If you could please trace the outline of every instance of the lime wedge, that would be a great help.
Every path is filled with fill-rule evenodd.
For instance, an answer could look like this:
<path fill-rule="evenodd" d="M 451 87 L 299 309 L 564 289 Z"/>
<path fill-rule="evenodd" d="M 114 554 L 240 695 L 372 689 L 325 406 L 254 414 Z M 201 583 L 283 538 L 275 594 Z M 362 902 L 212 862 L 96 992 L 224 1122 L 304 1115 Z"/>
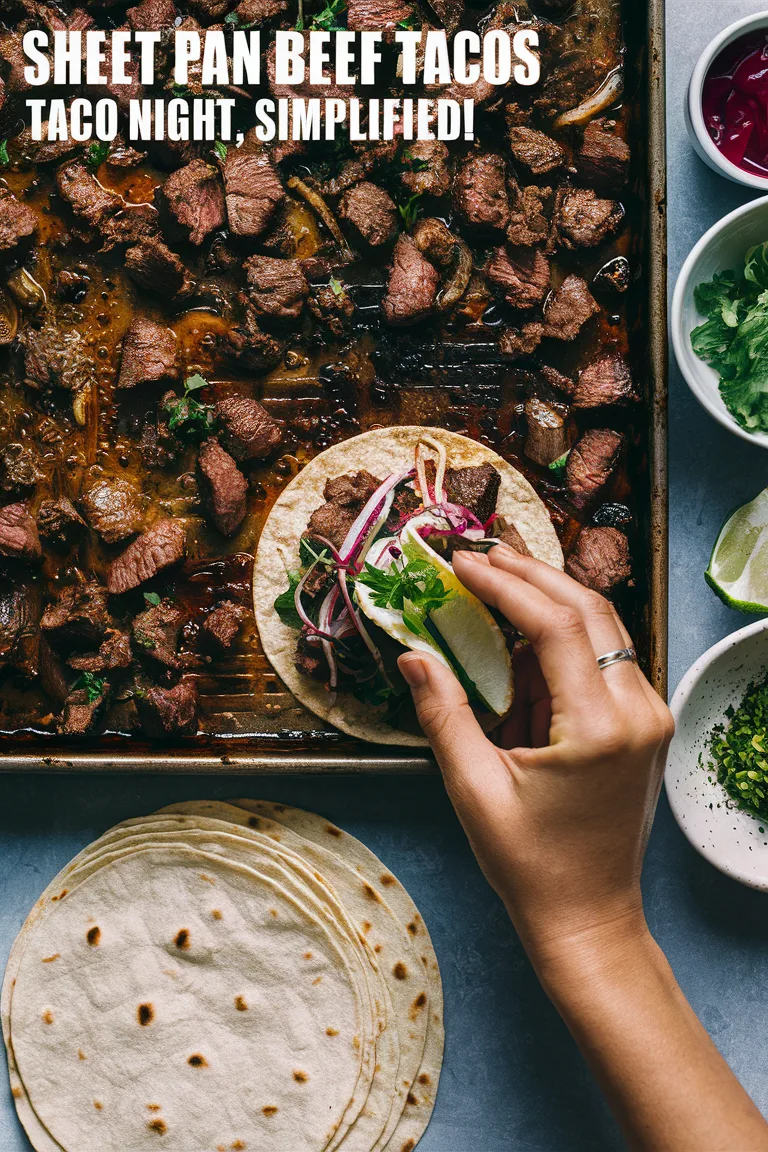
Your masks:
<path fill-rule="evenodd" d="M 716 541 L 705 576 L 708 583 L 721 599 L 731 607 L 743 612 L 756 613 L 768 613 L 768 488 L 765 488 L 754 500 L 735 511 L 725 522 Z"/>

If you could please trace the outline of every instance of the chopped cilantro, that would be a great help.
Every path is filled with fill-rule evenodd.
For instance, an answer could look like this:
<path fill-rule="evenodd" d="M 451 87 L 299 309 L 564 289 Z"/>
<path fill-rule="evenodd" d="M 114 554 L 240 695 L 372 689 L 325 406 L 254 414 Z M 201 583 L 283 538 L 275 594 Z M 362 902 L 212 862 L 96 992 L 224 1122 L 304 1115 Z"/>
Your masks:
<path fill-rule="evenodd" d="M 557 459 L 548 465 L 548 469 L 554 473 L 558 480 L 563 478 L 570 453 L 570 449 Z"/>
<path fill-rule="evenodd" d="M 87 150 L 86 157 L 87 164 L 94 169 L 98 168 L 108 157 L 110 150 L 110 143 L 101 141 L 92 143 Z"/>
<path fill-rule="evenodd" d="M 8 140 L 6 139 L 0 141 L 0 165 L 7 166 L 10 164 L 10 158 L 8 150 Z"/>
<path fill-rule="evenodd" d="M 344 288 L 339 280 L 332 276 L 330 279 L 329 284 L 333 292 L 337 297 L 344 295 Z"/>
<path fill-rule="evenodd" d="M 157 642 L 153 637 L 141 632 L 135 632 L 134 637 L 137 644 L 142 648 L 148 651 L 154 650 L 157 646 Z"/>
<path fill-rule="evenodd" d="M 150 606 L 155 607 L 161 605 L 161 598 L 159 594 L 152 592 L 145 592 L 144 595 L 145 602 Z"/>
<path fill-rule="evenodd" d="M 222 140 L 216 140 L 213 145 L 213 149 L 219 158 L 223 160 L 226 160 L 228 153 L 228 147 Z"/>
<path fill-rule="evenodd" d="M 309 27 L 313 30 L 334 31 L 343 30 L 344 26 L 338 19 L 346 9 L 346 0 L 327 0 L 323 9 L 311 18 Z"/>
<path fill-rule="evenodd" d="M 236 29 L 241 30 L 248 30 L 254 27 L 257 21 L 246 22 L 242 21 L 235 11 L 225 17 L 224 24 L 232 26 Z"/>
<path fill-rule="evenodd" d="M 163 408 L 171 415 L 167 425 L 172 432 L 178 430 L 186 433 L 207 433 L 211 431 L 215 422 L 213 406 L 197 401 L 191 394 L 197 390 L 209 386 L 209 382 L 198 373 L 186 378 L 184 385 L 184 393 L 182 397 L 167 400 Z"/>
<path fill-rule="evenodd" d="M 413 227 L 421 211 L 421 193 L 415 193 L 403 204 L 398 204 L 398 211 L 402 219 L 405 229 L 408 230 Z"/>
<path fill-rule="evenodd" d="M 72 691 L 85 690 L 88 703 L 94 703 L 100 699 L 104 692 L 106 687 L 106 679 L 96 676 L 94 673 L 86 671 L 72 684 Z"/>
<path fill-rule="evenodd" d="M 729 723 L 716 726 L 712 732 L 708 750 L 712 760 L 704 766 L 708 771 L 716 771 L 718 781 L 738 806 L 757 818 L 768 819 L 768 674 L 761 679 L 750 684 L 738 708 L 732 708 L 726 713 Z"/>
<path fill-rule="evenodd" d="M 433 610 L 440 607 L 453 597 L 454 593 L 445 588 L 436 569 L 427 560 L 410 560 L 402 569 L 394 566 L 385 571 L 366 564 L 364 570 L 358 578 L 359 582 L 372 589 L 374 604 L 379 607 L 402 611 L 404 623 L 412 633 L 432 642 L 432 637 L 426 627 L 426 619 Z"/>
<path fill-rule="evenodd" d="M 298 573 L 289 573 L 289 587 L 277 597 L 274 603 L 274 607 L 281 621 L 288 627 L 299 631 L 303 627 L 303 623 L 297 612 L 295 604 L 295 591 L 302 576 Z"/>

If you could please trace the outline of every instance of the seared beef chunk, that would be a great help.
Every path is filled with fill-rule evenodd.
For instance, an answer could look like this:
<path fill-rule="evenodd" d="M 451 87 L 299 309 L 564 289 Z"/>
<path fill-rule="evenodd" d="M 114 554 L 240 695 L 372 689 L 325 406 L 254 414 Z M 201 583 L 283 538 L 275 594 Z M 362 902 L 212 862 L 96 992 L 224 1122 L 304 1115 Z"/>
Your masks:
<path fill-rule="evenodd" d="M 484 230 L 506 230 L 510 219 L 510 208 L 507 190 L 505 165 L 502 157 L 493 153 L 472 157 L 463 163 L 454 180 L 453 198 L 456 210 L 469 225 Z"/>
<path fill-rule="evenodd" d="M 125 255 L 125 269 L 134 281 L 146 291 L 154 292 L 166 299 L 189 296 L 194 290 L 195 283 L 190 273 L 178 255 L 170 250 L 164 242 L 156 237 L 150 237 L 143 240 L 139 245 L 129 248 Z"/>
<path fill-rule="evenodd" d="M 547 187 L 528 186 L 516 193 L 506 233 L 508 242 L 512 246 L 528 247 L 544 243 L 549 238 L 553 198 L 552 188 Z"/>
<path fill-rule="evenodd" d="M 64 496 L 54 500 L 44 500 L 40 505 L 37 515 L 37 525 L 40 536 L 51 546 L 62 549 L 68 548 L 81 537 L 87 525 L 69 499 Z"/>
<path fill-rule="evenodd" d="M 56 600 L 46 608 L 41 621 L 41 627 L 50 642 L 58 648 L 70 648 L 75 645 L 98 646 L 101 641 L 110 622 L 107 600 L 107 589 L 94 581 L 64 587 L 58 594 Z"/>
<path fill-rule="evenodd" d="M 573 429 L 568 417 L 568 408 L 563 405 L 555 405 L 533 397 L 525 402 L 525 409 L 528 431 L 525 447 L 525 453 L 528 458 L 545 467 L 562 457 L 569 449 L 573 440 Z"/>
<path fill-rule="evenodd" d="M 393 255 L 393 262 L 386 293 L 382 305 L 382 312 L 387 323 L 394 326 L 410 325 L 424 319 L 434 310 L 439 282 L 438 270 L 423 257 L 409 236 L 402 235 L 398 238 Z"/>
<path fill-rule="evenodd" d="M 71 736 L 81 736 L 89 734 L 96 728 L 101 717 L 110 691 L 108 684 L 104 684 L 98 695 L 94 698 L 93 691 L 86 687 L 74 689 L 65 699 L 62 715 L 57 725 L 57 730 L 60 735 Z"/>
<path fill-rule="evenodd" d="M 623 208 L 615 201 L 598 198 L 593 189 L 569 188 L 558 194 L 554 217 L 554 223 L 559 240 L 565 248 L 572 249 L 596 246 L 618 229 L 624 218 Z"/>
<path fill-rule="evenodd" d="M 171 329 L 144 318 L 137 318 L 132 323 L 123 341 L 120 373 L 117 384 L 117 388 L 132 388 L 139 384 L 160 381 L 174 382 L 179 379 L 178 348 L 176 335 Z"/>
<path fill-rule="evenodd" d="M 39 466 L 38 457 L 35 450 L 15 441 L 0 449 L 0 488 L 6 493 L 13 493 L 20 494 L 36 487 L 39 482 L 44 478 L 44 474 Z"/>
<path fill-rule="evenodd" d="M 101 228 L 107 218 L 117 212 L 122 205 L 122 200 L 117 194 L 103 188 L 92 171 L 82 161 L 73 161 L 58 170 L 56 180 L 59 193 L 71 206 L 74 212 L 94 228 Z"/>
<path fill-rule="evenodd" d="M 577 408 L 592 408 L 604 405 L 622 404 L 637 398 L 628 364 L 620 353 L 606 353 L 587 365 L 578 375 L 572 395 L 573 406 Z"/>
<path fill-rule="evenodd" d="M 170 689 L 154 686 L 145 691 L 137 692 L 135 696 L 137 710 L 143 731 L 148 737 L 161 739 L 179 736 L 195 736 L 198 729 L 198 695 L 194 680 L 186 679 Z"/>
<path fill-rule="evenodd" d="M 144 510 L 142 496 L 133 484 L 119 477 L 109 477 L 105 476 L 88 483 L 83 490 L 80 500 L 80 505 L 87 522 L 107 544 L 114 544 L 140 531 L 144 523 Z"/>
<path fill-rule="evenodd" d="M 224 348 L 225 353 L 246 371 L 261 374 L 269 371 L 278 364 L 284 353 L 286 345 L 273 336 L 262 331 L 259 326 L 255 308 L 248 301 L 245 306 L 243 322 L 232 327 L 225 337 Z"/>
<path fill-rule="evenodd" d="M 441 219 L 433 217 L 428 217 L 418 220 L 412 232 L 412 238 L 420 252 L 439 268 L 446 268 L 453 262 L 456 251 L 456 239 Z"/>
<path fill-rule="evenodd" d="M 72 676 L 70 671 L 65 665 L 61 657 L 56 653 L 47 640 L 45 634 L 39 631 L 38 624 L 38 676 L 40 685 L 58 709 L 60 709 L 69 693 Z"/>
<path fill-rule="evenodd" d="M 235 11 L 241 25 L 247 25 L 251 24 L 261 25 L 279 15 L 287 9 L 287 0 L 241 0 Z"/>
<path fill-rule="evenodd" d="M 133 656 L 129 635 L 118 630 L 109 629 L 97 652 L 70 654 L 67 658 L 67 664 L 76 671 L 96 674 L 129 668 L 133 662 Z"/>
<path fill-rule="evenodd" d="M 182 559 L 186 552 L 185 528 L 178 520 L 164 519 L 159 521 L 130 544 L 110 565 L 106 585 L 111 594 L 120 594 L 138 586 Z"/>
<path fill-rule="evenodd" d="M 532 355 L 540 345 L 543 338 L 544 329 L 542 324 L 534 322 L 524 325 L 522 330 L 511 328 L 506 329 L 500 334 L 498 343 L 499 353 L 511 360 L 515 360 Z"/>
<path fill-rule="evenodd" d="M 308 302 L 310 312 L 327 330 L 332 335 L 340 337 L 347 333 L 349 323 L 355 314 L 355 307 L 351 297 L 343 286 L 337 283 L 311 284 Z M 303 261 L 305 270 L 307 262 Z"/>
<path fill-rule="evenodd" d="M 209 520 L 219 532 L 228 537 L 236 534 L 246 514 L 248 483 L 232 458 L 215 439 L 209 439 L 202 445 L 198 454 L 198 474 L 200 491 Z"/>
<path fill-rule="evenodd" d="M 23 34 L 18 32 L 12 32 L 0 35 L 0 58 L 8 65 L 7 78 L 7 85 L 10 92 L 24 93 L 29 91 L 32 86 L 25 78 L 25 70 L 29 63 L 24 52 L 23 43 Z"/>
<path fill-rule="evenodd" d="M 566 150 L 555 140 L 544 133 L 524 126 L 512 126 L 509 132 L 510 147 L 514 158 L 518 163 L 528 169 L 533 176 L 539 177 L 556 171 L 564 165 L 567 157 Z"/>
<path fill-rule="evenodd" d="M 575 165 L 580 179 L 590 186 L 611 191 L 619 191 L 628 183 L 631 154 L 629 146 L 615 131 L 615 122 L 599 119 L 590 122 L 585 128 L 582 146 L 575 157 Z"/>
<path fill-rule="evenodd" d="M 329 667 L 320 643 L 311 639 L 305 626 L 300 633 L 298 638 L 295 662 L 296 669 L 304 675 L 321 682 L 327 682 L 329 677 Z"/>
<path fill-rule="evenodd" d="M 44 324 L 41 330 L 28 326 L 19 337 L 19 343 L 24 350 L 24 380 L 29 387 L 46 389 L 53 388 L 63 388 L 73 391 L 78 391 L 95 380 L 95 366 L 83 336 L 75 328 L 64 328 L 53 320 Z"/>
<path fill-rule="evenodd" d="M 352 187 L 342 196 L 339 206 L 339 213 L 342 218 L 350 221 L 364 240 L 372 246 L 377 246 L 385 243 L 392 238 L 397 229 L 397 208 L 389 194 L 377 185 L 369 182 L 363 182 Z"/>
<path fill-rule="evenodd" d="M 12 667 L 28 677 L 34 677 L 39 671 L 39 653 L 40 619 L 42 605 L 40 590 L 36 582 L 22 582 L 15 578 L 4 578 L 0 584 L 0 665 Z"/>
<path fill-rule="evenodd" d="M 491 531 L 493 536 L 522 555 L 530 557 L 531 553 L 525 541 L 514 525 L 504 517 L 500 516 L 494 521 Z"/>
<path fill-rule="evenodd" d="M 309 286 L 302 270 L 300 261 L 261 256 L 253 256 L 245 262 L 250 298 L 257 315 L 275 320 L 285 321 L 298 319 L 309 291 Z"/>
<path fill-rule="evenodd" d="M 593 284 L 596 290 L 614 293 L 623 293 L 627 291 L 631 282 L 632 271 L 628 259 L 620 256 L 609 261 L 594 275 Z"/>
<path fill-rule="evenodd" d="M 624 435 L 608 429 L 588 429 L 569 454 L 566 469 L 567 484 L 571 501 L 576 508 L 585 508 L 601 490 L 610 478 L 618 463 L 624 441 Z"/>
<path fill-rule="evenodd" d="M 22 560 L 31 563 L 39 561 L 43 556 L 37 526 L 25 503 L 17 503 L 0 508 L 0 556 Z"/>
<path fill-rule="evenodd" d="M 161 31 L 172 28 L 176 19 L 176 9 L 173 0 L 143 0 L 137 6 L 128 10 L 126 15 L 131 28 L 137 31 Z"/>
<path fill-rule="evenodd" d="M 459 29 L 464 13 L 464 0 L 432 0 L 430 5 L 450 37 Z"/>
<path fill-rule="evenodd" d="M 248 396 L 232 395 L 216 403 L 216 414 L 221 429 L 220 438 L 223 447 L 237 461 L 266 458 L 281 442 L 281 429 L 278 423 L 259 402 Z"/>
<path fill-rule="evenodd" d="M 547 259 L 540 250 L 527 248 L 511 249 L 502 247 L 496 250 L 486 270 L 488 280 L 503 291 L 506 301 L 512 307 L 523 310 L 531 309 L 542 302 L 547 294 L 550 284 L 550 267 Z"/>
<path fill-rule="evenodd" d="M 438 197 L 446 195 L 450 189 L 451 178 L 448 166 L 449 151 L 445 142 L 424 140 L 411 142 L 403 151 L 401 160 L 402 166 L 401 181 L 411 193 L 420 195 L 424 194 Z"/>
<path fill-rule="evenodd" d="M 500 486 L 500 475 L 491 464 L 487 463 L 478 466 L 472 466 L 457 468 L 450 468 L 446 471 L 445 482 L 446 492 L 450 501 L 468 509 L 484 524 L 492 516 L 496 509 L 496 503 Z"/>
<path fill-rule="evenodd" d="M 336 548 L 340 548 L 358 515 L 382 482 L 366 471 L 361 471 L 330 479 L 326 483 L 324 491 L 325 504 L 315 511 L 310 518 L 306 534 L 311 537 L 322 537 L 330 541 Z"/>
<path fill-rule="evenodd" d="M 262 233 L 272 221 L 278 207 L 285 201 L 285 193 L 279 177 L 266 152 L 255 148 L 255 137 L 253 141 L 248 140 L 240 149 L 229 147 L 224 167 L 224 177 L 227 209 L 230 231 L 237 236 L 256 237 Z"/>
<path fill-rule="evenodd" d="M 414 15 L 413 6 L 400 0 L 349 0 L 347 26 L 351 31 L 392 31 L 409 25 Z"/>
<path fill-rule="evenodd" d="M 610 68 L 604 60 L 596 58 L 588 51 L 579 51 L 563 57 L 556 67 L 549 69 L 540 87 L 540 92 L 534 103 L 535 108 L 546 118 L 555 117 L 560 114 L 580 106 L 586 97 L 598 90 L 607 77 Z"/>
<path fill-rule="evenodd" d="M 225 650 L 231 648 L 241 628 L 247 613 L 244 606 L 230 601 L 225 601 L 213 609 L 205 618 L 202 627 L 203 637 L 220 649 Z"/>
<path fill-rule="evenodd" d="M 216 168 L 202 160 L 198 159 L 170 174 L 161 190 L 161 198 L 192 244 L 200 246 L 209 234 L 223 226 L 226 218 L 224 191 Z"/>
<path fill-rule="evenodd" d="M 571 273 L 559 286 L 545 306 L 544 319 L 544 336 L 569 341 L 574 340 L 586 322 L 600 310 L 583 279 Z"/>
<path fill-rule="evenodd" d="M 564 393 L 569 396 L 573 395 L 574 385 L 574 380 L 548 365 L 541 365 L 538 370 L 538 373 L 541 378 L 550 388 Z"/>
<path fill-rule="evenodd" d="M 182 445 L 177 437 L 169 428 L 165 420 L 159 418 L 155 421 L 148 421 L 143 426 L 139 445 L 139 449 L 144 465 L 149 468 L 167 468 L 175 464 L 182 449 Z M 163 397 L 163 401 L 175 402 L 177 395 L 173 392 L 169 392 Z"/>
<path fill-rule="evenodd" d="M 17 246 L 19 242 L 32 236 L 36 228 L 36 216 L 28 206 L 17 199 L 8 188 L 0 187 L 0 250 L 8 250 Z"/>
<path fill-rule="evenodd" d="M 157 604 L 149 607 L 134 619 L 132 626 L 132 643 L 137 654 L 147 657 L 170 669 L 177 669 L 180 665 L 178 650 L 179 634 L 185 619 L 184 612 L 169 600 L 164 600 Z"/>
<path fill-rule="evenodd" d="M 605 595 L 629 579 L 631 572 L 628 538 L 620 531 L 612 527 L 584 527 L 578 537 L 574 549 L 566 563 L 566 571 L 581 584 Z"/>

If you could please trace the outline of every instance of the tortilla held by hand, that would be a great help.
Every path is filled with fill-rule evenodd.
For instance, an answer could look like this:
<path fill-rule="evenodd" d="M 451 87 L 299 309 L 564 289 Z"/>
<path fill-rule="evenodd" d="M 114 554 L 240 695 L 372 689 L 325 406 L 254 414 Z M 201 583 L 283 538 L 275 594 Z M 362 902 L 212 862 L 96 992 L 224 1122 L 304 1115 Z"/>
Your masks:
<path fill-rule="evenodd" d="M 445 447 L 448 469 L 492 465 L 501 477 L 495 512 L 516 530 L 533 556 L 562 570 L 563 552 L 546 506 L 523 475 L 494 451 L 471 439 L 443 429 L 407 426 L 375 429 L 334 446 L 317 456 L 288 484 L 272 508 L 261 535 L 254 564 L 254 609 L 263 650 L 278 675 L 300 703 L 320 718 L 353 737 L 378 744 L 423 747 L 427 743 L 414 721 L 397 727 L 387 720 L 387 710 L 358 699 L 349 691 L 329 692 L 327 685 L 299 672 L 295 664 L 298 632 L 282 621 L 273 604 L 287 588 L 290 574 L 300 569 L 299 546 L 313 512 L 323 505 L 326 481 L 364 470 L 381 480 L 412 467 L 418 443 L 426 438 Z"/>

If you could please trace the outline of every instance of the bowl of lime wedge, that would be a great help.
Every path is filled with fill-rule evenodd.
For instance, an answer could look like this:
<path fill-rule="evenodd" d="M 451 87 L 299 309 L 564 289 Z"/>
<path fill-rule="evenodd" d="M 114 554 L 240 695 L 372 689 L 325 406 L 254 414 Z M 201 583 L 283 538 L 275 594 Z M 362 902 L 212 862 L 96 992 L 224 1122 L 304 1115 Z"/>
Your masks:
<path fill-rule="evenodd" d="M 758 494 L 758 496 L 729 515 L 722 527 L 715 542 L 705 576 L 707 583 L 729 607 L 747 613 L 768 613 L 768 487 Z"/>

